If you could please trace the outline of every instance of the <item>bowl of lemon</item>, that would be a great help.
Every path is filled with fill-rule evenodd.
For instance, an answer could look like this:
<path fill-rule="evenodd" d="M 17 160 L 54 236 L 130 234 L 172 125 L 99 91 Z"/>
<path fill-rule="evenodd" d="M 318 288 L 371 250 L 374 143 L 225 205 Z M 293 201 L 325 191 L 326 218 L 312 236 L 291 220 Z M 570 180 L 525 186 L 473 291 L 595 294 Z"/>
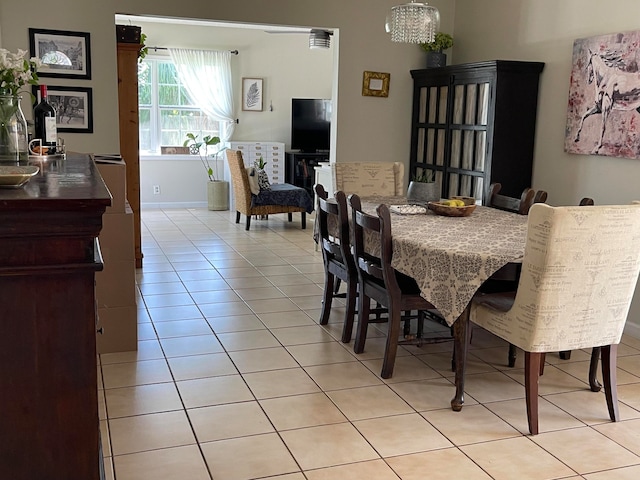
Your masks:
<path fill-rule="evenodd" d="M 437 202 L 428 202 L 428 208 L 438 215 L 454 217 L 465 217 L 470 215 L 476 209 L 475 198 L 462 196 L 455 196 L 450 199 Z"/>

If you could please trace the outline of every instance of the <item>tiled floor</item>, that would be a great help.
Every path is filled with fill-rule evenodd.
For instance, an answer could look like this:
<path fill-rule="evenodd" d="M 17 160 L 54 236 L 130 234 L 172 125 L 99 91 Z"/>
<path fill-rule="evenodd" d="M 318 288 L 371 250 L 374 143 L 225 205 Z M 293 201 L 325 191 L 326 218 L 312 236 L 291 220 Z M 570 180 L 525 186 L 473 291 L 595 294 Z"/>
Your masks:
<path fill-rule="evenodd" d="M 354 355 L 351 346 L 340 343 L 342 309 L 337 307 L 327 328 L 318 326 L 323 277 L 321 258 L 311 239 L 312 229 L 300 230 L 297 218 L 289 225 L 282 215 L 252 222 L 251 232 L 233 223 L 233 213 L 191 210 L 142 211 L 144 267 L 138 274 L 139 351 L 101 355 L 100 412 L 108 477 L 117 480 L 234 480 L 268 478 L 283 480 L 365 479 L 369 480 L 468 479 L 636 479 L 640 477 L 640 340 L 625 336 L 619 350 L 619 392 L 622 423 L 609 423 L 604 394 L 589 392 L 586 381 L 589 353 L 578 351 L 566 362 L 551 354 L 541 382 L 540 435 L 533 437 L 527 434 L 521 354 L 514 370 L 505 366 L 507 351 L 504 343 L 476 329 L 468 369 L 465 408 L 459 413 L 452 412 L 448 404 L 454 393 L 450 343 L 400 349 L 393 378 L 384 382 L 379 376 L 384 337 L 383 330 L 372 329 L 364 354 Z"/>

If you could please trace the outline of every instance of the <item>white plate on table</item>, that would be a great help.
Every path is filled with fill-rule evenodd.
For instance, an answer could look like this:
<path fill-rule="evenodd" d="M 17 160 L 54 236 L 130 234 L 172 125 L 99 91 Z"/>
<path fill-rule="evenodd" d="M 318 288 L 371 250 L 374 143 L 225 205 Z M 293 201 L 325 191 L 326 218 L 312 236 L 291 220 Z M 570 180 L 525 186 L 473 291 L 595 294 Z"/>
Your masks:
<path fill-rule="evenodd" d="M 403 215 L 409 215 L 426 214 L 428 209 L 424 206 L 420 205 L 390 205 L 389 208 L 390 212 Z"/>
<path fill-rule="evenodd" d="M 39 167 L 35 166 L 0 166 L 0 188 L 19 188 L 25 184 L 35 175 L 39 172 Z"/>

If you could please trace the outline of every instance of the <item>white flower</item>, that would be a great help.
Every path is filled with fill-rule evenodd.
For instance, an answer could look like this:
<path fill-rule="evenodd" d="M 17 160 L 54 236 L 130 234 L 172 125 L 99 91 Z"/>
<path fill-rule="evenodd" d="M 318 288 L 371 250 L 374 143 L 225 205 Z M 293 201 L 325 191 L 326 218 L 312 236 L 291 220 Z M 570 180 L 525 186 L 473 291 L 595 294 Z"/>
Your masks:
<path fill-rule="evenodd" d="M 0 48 L 0 95 L 17 95 L 22 87 L 27 84 L 36 85 L 38 78 L 36 72 L 42 63 L 38 59 L 32 58 L 28 60 L 25 57 L 27 53 L 26 50 L 18 49 L 17 53 L 14 54 L 5 49 Z"/>

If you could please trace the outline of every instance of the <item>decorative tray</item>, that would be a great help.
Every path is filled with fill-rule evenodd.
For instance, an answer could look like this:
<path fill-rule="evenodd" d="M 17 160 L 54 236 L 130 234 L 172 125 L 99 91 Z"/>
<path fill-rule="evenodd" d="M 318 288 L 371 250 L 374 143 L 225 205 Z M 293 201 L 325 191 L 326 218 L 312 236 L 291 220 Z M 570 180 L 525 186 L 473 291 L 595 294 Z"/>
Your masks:
<path fill-rule="evenodd" d="M 418 205 L 390 205 L 389 208 L 390 212 L 403 215 L 407 215 L 426 214 L 427 210 L 426 206 Z"/>
<path fill-rule="evenodd" d="M 0 166 L 0 187 L 5 188 L 19 188 L 28 182 L 31 178 L 39 172 L 39 167 L 35 166 Z"/>
<path fill-rule="evenodd" d="M 465 217 L 470 215 L 476 209 L 475 199 L 471 197 L 453 197 L 452 200 L 457 200 L 465 204 L 453 206 L 447 203 L 449 201 L 433 202 L 428 202 L 428 208 L 438 215 L 456 217 Z"/>
<path fill-rule="evenodd" d="M 61 154 L 43 155 L 36 155 L 30 154 L 29 156 L 29 160 L 45 161 L 50 160 L 63 160 L 66 158 L 66 154 L 62 153 Z"/>

